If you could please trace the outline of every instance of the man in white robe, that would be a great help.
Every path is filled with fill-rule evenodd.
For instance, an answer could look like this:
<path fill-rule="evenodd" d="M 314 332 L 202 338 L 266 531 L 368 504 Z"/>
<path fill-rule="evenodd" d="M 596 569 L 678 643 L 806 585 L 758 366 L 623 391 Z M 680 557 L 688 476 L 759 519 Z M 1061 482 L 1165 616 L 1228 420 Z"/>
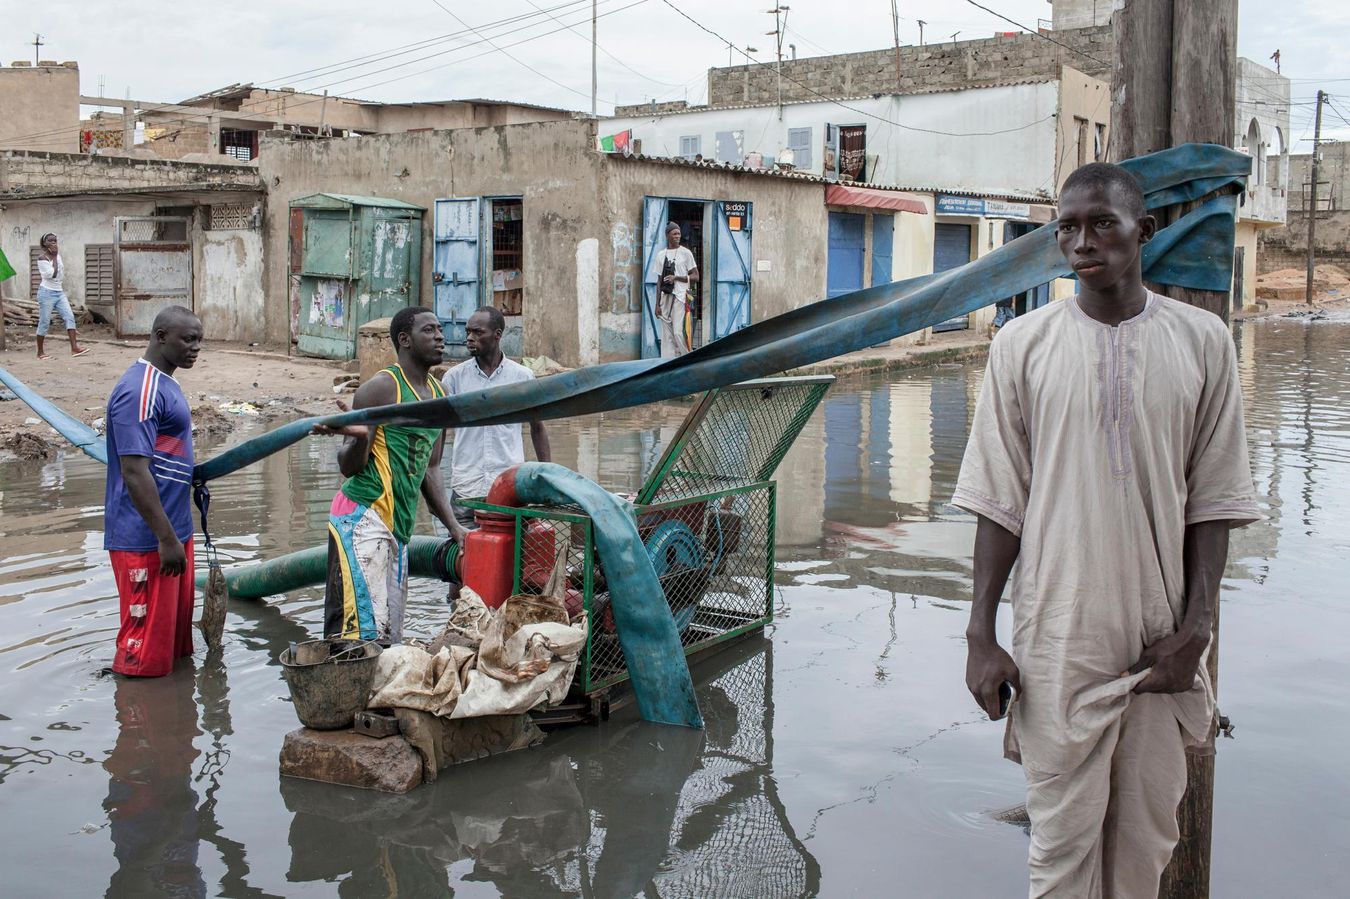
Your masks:
<path fill-rule="evenodd" d="M 1215 728 L 1214 692 L 1205 666 L 1230 529 L 1259 517 L 1248 462 L 1233 341 L 1218 316 L 1147 291 L 1141 278 L 1141 249 L 1157 229 L 1133 176 L 1117 166 L 1090 164 L 1075 172 L 1062 189 L 1057 239 L 1080 279 L 1080 294 L 1008 323 L 994 340 L 953 503 L 979 516 L 974 556 L 974 599 L 968 637 L 967 685 L 991 718 L 1002 717 L 1000 687 L 1018 697 L 1009 711 L 1004 754 L 1024 766 L 1031 831 L 1031 897 L 1156 897 L 1160 876 L 1179 837 L 1176 810 L 1186 784 L 1185 751 L 1211 751 Z M 1013 563 L 1011 655 L 998 645 L 993 622 Z"/>

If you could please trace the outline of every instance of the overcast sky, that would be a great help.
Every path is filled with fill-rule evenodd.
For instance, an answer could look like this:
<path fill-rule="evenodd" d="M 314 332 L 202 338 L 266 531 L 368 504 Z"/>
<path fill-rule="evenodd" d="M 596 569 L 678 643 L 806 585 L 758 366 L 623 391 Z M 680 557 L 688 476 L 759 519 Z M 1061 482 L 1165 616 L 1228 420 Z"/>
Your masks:
<path fill-rule="evenodd" d="M 0 59 L 33 58 L 34 31 L 43 33 L 42 58 L 79 61 L 84 93 L 97 94 L 102 80 L 105 95 L 173 102 L 238 81 L 386 101 L 480 97 L 521 100 L 582 110 L 590 109 L 590 0 L 499 0 L 489 3 L 460 0 L 239 0 L 233 3 L 149 0 L 52 0 L 39 4 L 0 0 Z M 705 100 L 707 67 L 728 64 L 728 40 L 765 62 L 774 59 L 774 18 L 769 0 L 668 0 L 719 38 L 702 30 L 662 0 L 599 0 L 599 112 L 609 114 L 614 104 L 656 99 Z M 1266 65 L 1275 48 L 1282 52 L 1282 72 L 1293 79 L 1292 131 L 1306 153 L 1312 133 L 1312 99 L 1319 86 L 1338 98 L 1339 110 L 1350 119 L 1350 4 L 1344 0 L 1240 0 L 1239 52 Z M 790 0 L 784 44 L 805 56 L 873 49 L 891 45 L 891 0 Z M 927 42 L 972 39 L 1015 28 L 964 0 L 898 0 L 901 43 L 917 43 L 922 18 Z M 1052 13 L 1048 0 L 979 0 L 1029 29 Z M 1324 136 L 1350 139 L 1350 124 L 1329 108 L 1324 117 Z"/>

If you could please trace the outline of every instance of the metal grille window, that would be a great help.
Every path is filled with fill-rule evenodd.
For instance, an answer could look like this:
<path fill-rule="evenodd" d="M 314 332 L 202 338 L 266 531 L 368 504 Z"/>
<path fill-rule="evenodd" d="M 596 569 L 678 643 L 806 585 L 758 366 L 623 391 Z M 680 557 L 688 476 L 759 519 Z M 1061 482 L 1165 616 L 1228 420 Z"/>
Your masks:
<path fill-rule="evenodd" d="M 813 163 L 811 150 L 812 134 L 812 128 L 792 128 L 788 130 L 788 148 L 793 151 L 794 158 L 793 163 L 798 170 L 807 170 L 812 168 Z"/>
<path fill-rule="evenodd" d="M 701 135 L 696 135 L 692 136 L 681 136 L 679 148 L 680 156 L 691 161 L 697 156 L 701 155 Z"/>
<path fill-rule="evenodd" d="M 716 147 L 716 162 L 740 165 L 743 160 L 743 145 L 744 131 L 738 130 L 717 132 L 715 137 Z"/>
<path fill-rule="evenodd" d="M 220 133 L 220 150 L 223 155 L 244 161 L 250 161 L 256 157 L 258 152 L 258 136 L 256 131 L 249 131 L 230 129 L 222 129 Z"/>
<path fill-rule="evenodd" d="M 91 306 L 112 306 L 114 302 L 114 281 L 113 262 L 114 256 L 112 244 L 90 244 L 85 246 L 85 304 Z"/>
<path fill-rule="evenodd" d="M 37 265 L 38 259 L 43 253 L 41 246 L 30 246 L 29 260 L 30 262 L 30 297 L 36 301 L 41 279 Z"/>
<path fill-rule="evenodd" d="M 207 222 L 207 230 L 246 229 L 252 227 L 252 204 L 214 204 L 208 207 L 209 211 Z"/>

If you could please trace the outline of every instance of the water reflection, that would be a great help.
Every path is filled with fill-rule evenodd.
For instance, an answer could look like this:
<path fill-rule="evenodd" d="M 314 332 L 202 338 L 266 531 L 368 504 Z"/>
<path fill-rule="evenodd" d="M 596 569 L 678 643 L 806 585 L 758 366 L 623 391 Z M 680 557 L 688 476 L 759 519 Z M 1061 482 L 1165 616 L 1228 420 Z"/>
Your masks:
<path fill-rule="evenodd" d="M 204 897 L 206 888 L 198 862 L 198 796 L 192 785 L 192 769 L 198 753 L 192 742 L 197 731 L 197 707 L 193 693 L 193 671 L 182 667 L 165 677 L 148 679 L 118 679 L 113 696 L 119 734 L 103 766 L 109 775 L 107 798 L 103 803 L 118 865 L 106 890 L 109 897 L 162 895 Z"/>
<path fill-rule="evenodd" d="M 794 831 L 772 782 L 772 645 L 759 641 L 722 652 L 698 668 L 699 695 L 708 725 L 706 732 L 634 721 L 556 734 L 541 748 L 444 772 L 436 783 L 407 796 L 383 796 L 282 778 L 281 793 L 293 817 L 289 831 L 291 862 L 286 876 L 291 882 L 337 881 L 342 896 L 449 893 L 452 879 L 493 884 L 504 896 L 621 898 L 639 895 L 798 897 L 819 893 L 820 868 Z"/>
<path fill-rule="evenodd" d="M 554 734 L 542 747 L 446 772 L 437 783 L 399 798 L 278 778 L 277 749 L 296 720 L 274 660 L 285 646 L 319 631 L 322 590 L 230 605 L 224 654 L 159 682 L 116 682 L 96 675 L 111 660 L 118 605 L 101 546 L 103 467 L 73 454 L 50 462 L 0 462 L 0 797 L 0 839 L 23 864 L 8 870 L 5 895 L 51 895 L 53 869 L 68 896 L 173 891 L 186 895 L 409 894 L 788 896 L 895 893 L 900 882 L 911 895 L 1013 895 L 1020 889 L 1026 837 L 987 815 L 1020 799 L 1020 772 L 999 760 L 999 733 L 972 708 L 961 681 L 972 520 L 948 508 L 981 375 L 979 365 L 955 365 L 835 385 L 779 469 L 777 609 L 771 640 L 723 653 L 697 676 L 707 730 L 700 736 L 621 721 Z M 1215 895 L 1339 895 L 1340 880 L 1324 849 L 1350 840 L 1338 798 L 1350 792 L 1350 775 L 1339 762 L 1350 736 L 1340 685 L 1350 671 L 1349 614 L 1340 585 L 1350 576 L 1350 322 L 1274 321 L 1236 327 L 1253 469 L 1265 519 L 1236 533 L 1224 592 L 1221 700 L 1240 727 L 1218 761 L 1214 871 Z M 211 524 L 230 560 L 265 558 L 320 543 L 338 476 L 331 441 L 310 440 L 216 484 Z M 670 404 L 553 424 L 554 457 L 614 490 L 636 490 L 689 408 Z M 445 614 L 440 585 L 413 583 L 409 632 L 439 630 Z"/>

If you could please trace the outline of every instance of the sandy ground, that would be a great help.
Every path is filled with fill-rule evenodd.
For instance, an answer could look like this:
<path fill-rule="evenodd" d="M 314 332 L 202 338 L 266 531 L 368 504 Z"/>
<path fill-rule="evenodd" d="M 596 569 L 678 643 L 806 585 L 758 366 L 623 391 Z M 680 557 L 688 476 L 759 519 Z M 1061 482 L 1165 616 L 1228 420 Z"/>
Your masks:
<path fill-rule="evenodd" d="M 1239 321 L 1274 316 L 1312 315 L 1320 311 L 1344 311 L 1350 308 L 1350 291 L 1344 290 L 1332 289 L 1320 292 L 1315 303 L 1310 305 L 1300 300 L 1261 299 L 1256 306 L 1249 306 L 1233 314 L 1232 318 Z"/>
<path fill-rule="evenodd" d="M 346 373 L 343 364 L 283 355 L 243 345 L 208 342 L 194 368 L 176 373 L 193 408 L 195 425 L 216 434 L 226 433 L 241 422 L 292 418 L 298 415 L 334 411 L 334 382 Z M 96 326 L 81 330 L 80 341 L 92 351 L 81 358 L 71 358 L 64 336 L 49 335 L 45 346 L 52 359 L 38 361 L 33 336 L 27 329 L 6 329 L 7 350 L 0 352 L 0 366 L 74 417 L 98 427 L 103 419 L 107 395 L 124 372 L 143 353 L 144 343 L 117 341 L 107 327 Z M 31 438 L 38 437 L 53 447 L 63 441 L 20 400 L 0 401 L 0 448 L 31 457 L 39 447 Z"/>

